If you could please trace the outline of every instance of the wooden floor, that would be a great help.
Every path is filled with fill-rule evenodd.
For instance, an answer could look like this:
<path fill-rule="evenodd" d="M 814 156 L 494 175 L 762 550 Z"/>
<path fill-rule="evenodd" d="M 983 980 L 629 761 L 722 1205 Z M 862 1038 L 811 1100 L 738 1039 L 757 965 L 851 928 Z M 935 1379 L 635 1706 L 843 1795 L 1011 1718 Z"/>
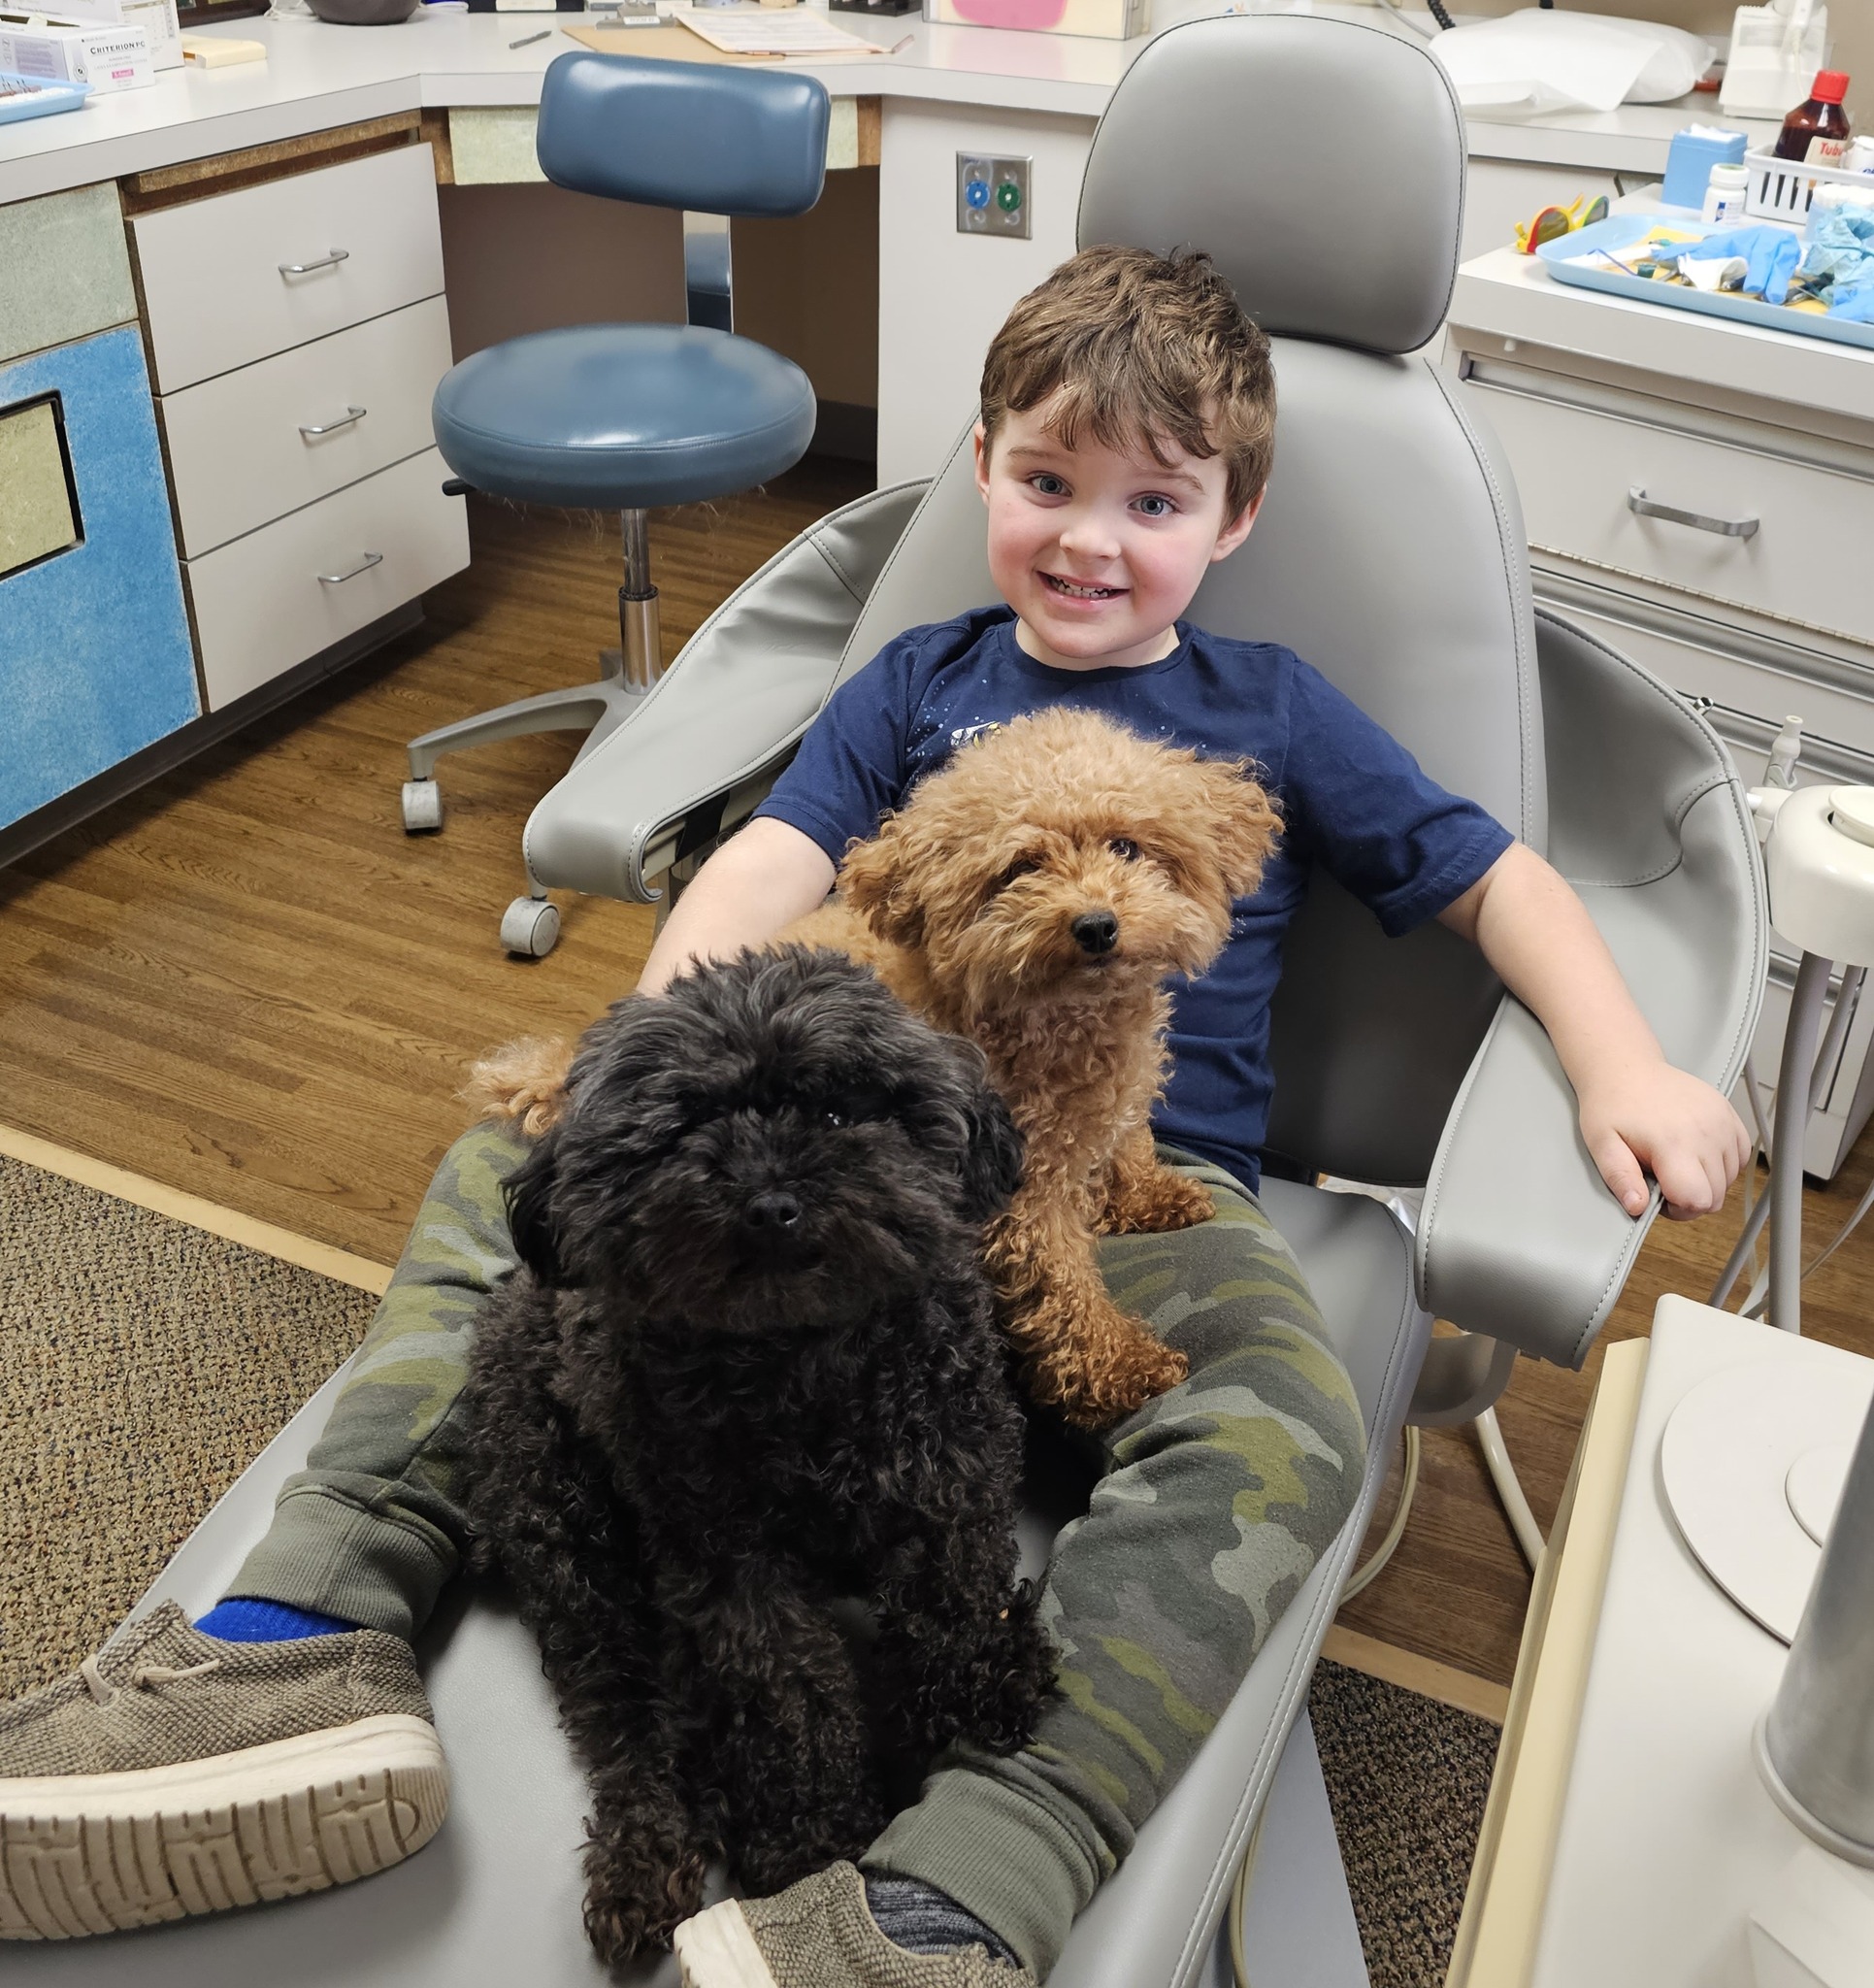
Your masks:
<path fill-rule="evenodd" d="M 575 1029 L 633 984 L 652 935 L 649 910 L 563 898 L 564 938 L 546 961 L 519 963 L 496 940 L 499 912 L 522 883 L 517 840 L 530 806 L 571 760 L 571 735 L 512 742 L 442 762 L 447 822 L 440 837 L 405 838 L 397 812 L 406 740 L 448 718 L 589 677 L 596 648 L 616 638 L 617 523 L 516 513 L 473 505 L 474 566 L 431 596 L 425 628 L 0 876 L 0 1059 L 10 1090 L 0 1123 L 374 1261 L 394 1261 L 435 1162 L 464 1122 L 453 1093 L 474 1055 L 521 1032 Z M 1413 1522 L 1392 1569 L 1342 1612 L 1345 1629 L 1501 1684 L 1513 1667 L 1529 1580 L 1468 1435 L 1430 1434 Z M 668 654 L 743 576 L 807 522 L 865 486 L 857 470 L 810 462 L 758 495 L 657 515 L 651 532 Z M 1580 1375 L 1525 1362 L 1500 1410 L 1505 1435 L 1539 1519 L 1551 1520 L 1599 1361 L 1597 1351 Z M 1737 1230 L 1736 1207 L 1705 1224 L 1655 1226 L 1609 1337 L 1643 1332 L 1660 1291 L 1703 1297 Z M 1808 1286 L 1806 1321 L 1816 1335 L 1873 1354 L 1874 1220 Z M 1874 1142 L 1866 1142 L 1834 1187 L 1806 1195 L 1809 1238 L 1830 1236 L 1874 1170 Z"/>

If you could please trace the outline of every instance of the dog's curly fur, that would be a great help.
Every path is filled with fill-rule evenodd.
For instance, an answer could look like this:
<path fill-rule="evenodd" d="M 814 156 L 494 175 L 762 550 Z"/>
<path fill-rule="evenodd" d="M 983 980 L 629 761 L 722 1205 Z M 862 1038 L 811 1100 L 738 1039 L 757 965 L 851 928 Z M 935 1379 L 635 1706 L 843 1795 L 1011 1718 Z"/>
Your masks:
<path fill-rule="evenodd" d="M 1022 1456 L 1022 1420 L 980 1256 L 981 1227 L 1004 1208 L 1020 1173 L 1020 1139 L 973 1046 L 938 1036 L 860 967 L 838 954 L 791 948 L 686 976 L 662 1000 L 626 999 L 587 1035 L 571 1071 L 571 1104 L 511 1176 L 509 1206 L 523 1266 L 494 1297 L 478 1329 L 468 1388 L 469 1506 L 480 1558 L 511 1580 L 595 1792 L 586 1856 L 588 1935 L 608 1962 L 662 1940 L 699 1905 L 705 1865 L 719 1855 L 749 1889 L 767 1894 L 865 1846 L 936 1752 L 958 1738 L 1004 1751 L 1023 1743 L 1053 1678 L 1034 1589 L 1015 1580 L 1014 1502 Z M 871 1640 L 861 1657 L 837 1626 L 840 1597 L 871 1608 Z"/>
<path fill-rule="evenodd" d="M 1253 892 L 1280 830 L 1279 814 L 1248 766 L 1147 741 L 1101 714 L 1055 706 L 1020 717 L 964 746 L 841 864 L 837 900 L 788 928 L 776 942 L 833 946 L 871 965 L 897 995 L 938 1028 L 976 1042 L 1027 1142 L 1027 1176 L 1010 1210 L 990 1233 L 987 1258 L 1034 1394 L 1084 1427 L 1106 1424 L 1185 1377 L 1186 1361 L 1112 1303 L 1098 1270 L 1098 1234 L 1168 1231 L 1203 1220 L 1213 1211 L 1207 1190 L 1157 1163 L 1149 1115 L 1167 1078 L 1167 977 L 1203 973 L 1228 938 L 1234 898 Z M 477 1066 L 469 1098 L 483 1114 L 550 1119 L 569 1059 L 564 1045 L 516 1045 Z M 1092 948 L 1075 931 L 1090 914 L 1111 916 L 1110 942 Z"/>

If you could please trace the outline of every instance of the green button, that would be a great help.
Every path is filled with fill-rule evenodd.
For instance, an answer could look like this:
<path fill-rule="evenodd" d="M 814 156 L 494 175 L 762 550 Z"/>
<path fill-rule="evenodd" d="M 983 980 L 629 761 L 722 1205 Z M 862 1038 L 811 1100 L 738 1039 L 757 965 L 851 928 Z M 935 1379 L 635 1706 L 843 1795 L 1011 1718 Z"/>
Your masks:
<path fill-rule="evenodd" d="M 996 198 L 998 207 L 1004 213 L 1013 213 L 1019 209 L 1022 203 L 1022 191 L 1015 182 L 1003 182 L 997 189 Z"/>

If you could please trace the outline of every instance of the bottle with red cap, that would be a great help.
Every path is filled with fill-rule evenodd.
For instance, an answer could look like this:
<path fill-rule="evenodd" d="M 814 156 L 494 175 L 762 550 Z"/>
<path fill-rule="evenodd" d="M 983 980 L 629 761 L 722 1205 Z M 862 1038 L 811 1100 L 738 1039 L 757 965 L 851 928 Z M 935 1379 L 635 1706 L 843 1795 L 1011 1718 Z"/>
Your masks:
<path fill-rule="evenodd" d="M 1807 164 L 1833 167 L 1841 164 L 1851 137 L 1851 125 L 1842 106 L 1851 80 L 1847 74 L 1824 69 L 1817 74 L 1810 97 L 1787 116 L 1773 152 L 1776 157 Z"/>

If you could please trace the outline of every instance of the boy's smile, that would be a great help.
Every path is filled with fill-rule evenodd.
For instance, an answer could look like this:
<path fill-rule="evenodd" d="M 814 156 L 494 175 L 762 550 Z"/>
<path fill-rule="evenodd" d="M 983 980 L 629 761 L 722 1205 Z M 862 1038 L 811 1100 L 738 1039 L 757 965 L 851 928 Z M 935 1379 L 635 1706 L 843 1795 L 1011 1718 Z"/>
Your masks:
<path fill-rule="evenodd" d="M 1052 667 L 1073 670 L 1144 665 L 1173 653 L 1178 640 L 1175 628 L 1209 564 L 1226 556 L 1248 535 L 1261 499 L 1234 519 L 1225 518 L 1227 470 L 1222 456 L 1197 457 L 1167 444 L 1165 464 L 1142 447 L 1116 451 L 1087 435 L 1071 449 L 1048 426 L 1049 403 L 1025 412 L 1008 411 L 992 444 L 978 425 L 975 443 L 977 482 L 988 508 L 988 557 L 994 583 L 1018 615 L 1016 638 L 1027 654 Z"/>

